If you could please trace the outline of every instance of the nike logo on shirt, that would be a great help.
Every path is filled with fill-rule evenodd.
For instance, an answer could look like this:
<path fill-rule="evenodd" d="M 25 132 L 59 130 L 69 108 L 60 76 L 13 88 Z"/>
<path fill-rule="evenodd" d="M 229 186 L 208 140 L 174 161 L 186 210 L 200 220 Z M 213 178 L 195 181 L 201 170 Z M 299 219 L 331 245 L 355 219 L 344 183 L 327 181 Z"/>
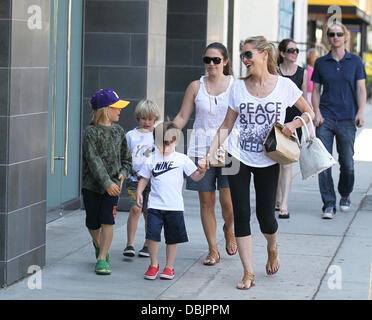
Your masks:
<path fill-rule="evenodd" d="M 173 163 L 173 161 L 164 161 L 166 162 L 157 163 L 152 171 L 153 178 L 154 177 L 156 177 L 169 171 L 178 168 L 176 167 L 172 167 Z"/>

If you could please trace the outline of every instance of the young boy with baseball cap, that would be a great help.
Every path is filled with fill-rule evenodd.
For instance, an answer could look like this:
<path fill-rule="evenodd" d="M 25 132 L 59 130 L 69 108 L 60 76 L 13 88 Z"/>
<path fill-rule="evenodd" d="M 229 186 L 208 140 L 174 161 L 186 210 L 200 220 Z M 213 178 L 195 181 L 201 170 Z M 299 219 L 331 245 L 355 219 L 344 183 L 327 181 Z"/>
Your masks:
<path fill-rule="evenodd" d="M 91 100 L 91 105 L 93 112 L 93 117 L 89 126 L 85 129 L 82 147 L 83 151 L 82 178 L 82 191 L 86 214 L 86 226 L 92 237 L 97 261 L 95 265 L 95 270 L 96 274 L 105 275 L 110 274 L 111 270 L 109 264 L 109 250 L 113 236 L 113 225 L 115 224 L 116 210 L 123 181 L 130 171 L 132 163 L 131 156 L 127 143 L 125 132 L 121 126 L 113 123 L 119 121 L 120 111 L 130 103 L 127 101 L 121 100 L 115 91 L 111 89 L 101 89 L 94 94 Z"/>

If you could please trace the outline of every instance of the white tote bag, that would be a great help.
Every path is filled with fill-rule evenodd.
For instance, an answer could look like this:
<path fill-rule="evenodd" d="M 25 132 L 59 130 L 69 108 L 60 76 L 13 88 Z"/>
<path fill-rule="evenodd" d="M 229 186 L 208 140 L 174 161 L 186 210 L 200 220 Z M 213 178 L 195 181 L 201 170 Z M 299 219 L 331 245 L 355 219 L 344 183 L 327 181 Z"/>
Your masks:
<path fill-rule="evenodd" d="M 300 145 L 300 158 L 299 160 L 302 177 L 304 179 L 306 179 L 317 174 L 318 174 L 336 164 L 336 162 L 332 155 L 328 152 L 324 145 L 319 138 L 315 137 L 315 129 L 310 116 L 306 111 L 305 113 L 309 119 L 309 123 L 312 128 L 313 135 L 311 136 L 307 127 L 306 123 L 303 118 L 298 116 L 293 119 L 299 119 L 303 122 L 302 131 L 302 137 Z"/>

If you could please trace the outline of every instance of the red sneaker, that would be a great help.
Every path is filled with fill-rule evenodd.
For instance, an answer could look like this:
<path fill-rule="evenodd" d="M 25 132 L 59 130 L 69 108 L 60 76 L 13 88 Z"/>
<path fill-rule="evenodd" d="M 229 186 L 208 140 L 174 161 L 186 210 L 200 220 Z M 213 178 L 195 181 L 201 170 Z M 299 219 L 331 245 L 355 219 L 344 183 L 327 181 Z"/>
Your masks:
<path fill-rule="evenodd" d="M 175 273 L 174 269 L 171 269 L 166 267 L 160 275 L 160 279 L 165 279 L 172 280 L 174 278 L 175 274 Z"/>
<path fill-rule="evenodd" d="M 159 264 L 157 268 L 151 265 L 150 265 L 144 276 L 145 279 L 151 280 L 155 280 L 158 274 L 160 268 Z"/>

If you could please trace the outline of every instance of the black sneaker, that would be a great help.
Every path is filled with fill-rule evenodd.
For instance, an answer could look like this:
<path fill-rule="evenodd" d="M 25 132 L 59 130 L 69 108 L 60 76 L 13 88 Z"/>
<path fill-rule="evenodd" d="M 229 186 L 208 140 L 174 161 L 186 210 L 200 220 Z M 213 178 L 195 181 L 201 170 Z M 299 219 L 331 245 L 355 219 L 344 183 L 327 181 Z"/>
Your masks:
<path fill-rule="evenodd" d="M 139 251 L 138 256 L 141 257 L 148 257 L 150 256 L 148 247 L 146 246 L 145 246 Z"/>
<path fill-rule="evenodd" d="M 333 207 L 329 207 L 325 209 L 322 216 L 322 219 L 333 219 L 333 218 L 335 215 L 335 209 Z"/>
<path fill-rule="evenodd" d="M 351 204 L 350 197 L 342 197 L 340 200 L 339 207 L 340 205 L 340 210 L 343 212 L 347 212 L 351 208 Z"/>
<path fill-rule="evenodd" d="M 133 257 L 135 256 L 135 251 L 133 246 L 128 246 L 124 249 L 123 254 L 124 256 Z"/>

